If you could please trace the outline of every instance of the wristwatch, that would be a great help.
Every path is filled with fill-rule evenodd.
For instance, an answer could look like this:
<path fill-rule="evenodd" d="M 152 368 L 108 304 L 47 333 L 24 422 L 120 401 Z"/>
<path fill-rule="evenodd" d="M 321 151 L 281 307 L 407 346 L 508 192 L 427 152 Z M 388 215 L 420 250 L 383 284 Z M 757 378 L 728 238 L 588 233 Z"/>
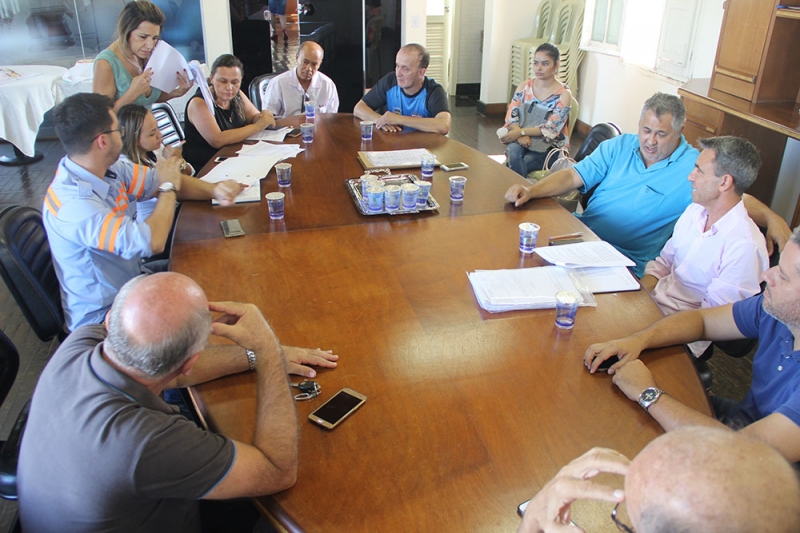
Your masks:
<path fill-rule="evenodd" d="M 659 399 L 663 392 L 661 389 L 654 387 L 650 387 L 642 391 L 638 399 L 638 402 L 645 411 L 649 413 L 649 407 L 653 404 Z"/>
<path fill-rule="evenodd" d="M 166 182 L 162 184 L 158 187 L 158 188 L 159 193 L 170 192 L 174 192 L 177 196 L 177 191 L 175 185 L 171 182 Z"/>
<path fill-rule="evenodd" d="M 525 136 L 524 128 L 523 130 L 521 127 L 520 132 L 520 136 Z"/>
<path fill-rule="evenodd" d="M 248 349 L 246 352 L 247 357 L 250 371 L 255 371 L 256 369 L 256 353 L 253 351 Z"/>

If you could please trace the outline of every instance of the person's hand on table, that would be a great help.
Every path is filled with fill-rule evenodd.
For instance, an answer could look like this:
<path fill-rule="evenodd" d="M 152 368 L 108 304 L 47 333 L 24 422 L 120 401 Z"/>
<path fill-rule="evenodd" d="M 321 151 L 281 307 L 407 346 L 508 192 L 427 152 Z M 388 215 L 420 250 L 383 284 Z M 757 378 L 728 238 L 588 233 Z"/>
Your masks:
<path fill-rule="evenodd" d="M 316 377 L 316 371 L 307 365 L 311 365 L 324 368 L 336 368 L 339 356 L 335 354 L 330 350 L 312 349 L 284 346 L 284 352 L 288 367 L 289 374 L 312 378 Z"/>
<path fill-rule="evenodd" d="M 518 533 L 526 533 L 572 531 L 584 531 L 570 526 L 570 512 L 572 503 L 580 499 L 587 499 L 619 503 L 625 499 L 624 491 L 591 481 L 590 479 L 602 472 L 626 476 L 630 462 L 628 458 L 616 451 L 602 448 L 594 448 L 562 468 L 554 478 L 550 480 L 528 504 L 522 521 L 518 529 Z"/>
<path fill-rule="evenodd" d="M 247 188 L 247 185 L 242 184 L 234 180 L 229 179 L 216 183 L 213 190 L 213 198 L 219 201 L 220 205 L 227 206 L 235 204 L 235 198 L 243 191 Z"/>
<path fill-rule="evenodd" d="M 274 116 L 271 112 L 267 110 L 262 110 L 254 122 L 254 123 L 258 125 L 261 130 L 266 129 L 271 126 L 275 126 L 275 120 Z"/>
<path fill-rule="evenodd" d="M 591 373 L 595 373 L 600 364 L 611 356 L 618 356 L 619 361 L 610 367 L 608 371 L 609 374 L 615 374 L 621 368 L 628 363 L 637 359 L 644 348 L 636 337 L 628 337 L 622 339 L 614 340 L 603 343 L 598 343 L 590 345 L 587 349 L 584 356 L 584 363 Z"/>
<path fill-rule="evenodd" d="M 651 387 L 656 387 L 657 385 L 651 372 L 642 361 L 637 359 L 628 363 L 618 370 L 611 381 L 632 401 L 638 401 L 639 397 L 644 390 Z"/>
<path fill-rule="evenodd" d="M 400 132 L 402 130 L 402 126 L 399 122 L 401 116 L 394 112 L 386 111 L 375 123 L 376 127 L 384 131 L 392 133 Z"/>
<path fill-rule="evenodd" d="M 505 195 L 505 199 L 509 202 L 514 203 L 515 207 L 522 205 L 527 202 L 530 198 L 530 188 L 524 186 L 520 184 L 513 184 L 508 190 Z"/>
<path fill-rule="evenodd" d="M 151 87 L 151 81 L 153 74 L 152 68 L 148 68 L 137 76 L 133 77 L 130 84 L 129 89 L 136 97 L 146 94 Z"/>

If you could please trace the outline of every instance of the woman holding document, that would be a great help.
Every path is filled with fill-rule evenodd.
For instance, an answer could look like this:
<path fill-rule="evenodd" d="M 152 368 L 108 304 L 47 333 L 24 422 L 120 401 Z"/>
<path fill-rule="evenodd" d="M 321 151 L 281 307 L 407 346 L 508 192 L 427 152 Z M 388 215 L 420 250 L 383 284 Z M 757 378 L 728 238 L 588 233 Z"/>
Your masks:
<path fill-rule="evenodd" d="M 178 88 L 171 92 L 165 93 L 151 86 L 152 69 L 143 70 L 158 42 L 165 15 L 159 7 L 149 1 L 139 0 L 125 5 L 117 21 L 117 40 L 95 57 L 93 84 L 93 92 L 106 95 L 115 101 L 114 108 L 115 112 L 124 105 L 133 103 L 150 108 L 153 103 L 162 102 L 184 95 L 193 85 L 185 73 L 176 72 Z"/>
<path fill-rule="evenodd" d="M 229 54 L 222 54 L 212 65 L 209 86 L 214 102 L 214 113 L 212 114 L 199 89 L 188 103 L 186 108 L 184 129 L 186 137 L 186 143 L 184 147 L 184 158 L 196 169 L 201 169 L 222 146 L 241 142 L 258 132 L 276 124 L 273 114 L 268 111 L 259 111 L 240 89 L 243 73 L 243 66 L 240 60 Z"/>

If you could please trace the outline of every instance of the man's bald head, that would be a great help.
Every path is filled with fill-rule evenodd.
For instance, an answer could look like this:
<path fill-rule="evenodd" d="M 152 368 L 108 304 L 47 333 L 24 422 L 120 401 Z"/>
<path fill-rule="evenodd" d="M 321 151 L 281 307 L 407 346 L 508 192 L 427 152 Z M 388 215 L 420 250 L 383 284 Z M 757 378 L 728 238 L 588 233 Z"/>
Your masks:
<path fill-rule="evenodd" d="M 669 432 L 650 443 L 631 463 L 625 484 L 628 513 L 637 533 L 681 532 L 734 533 L 738 532 L 767 531 L 775 533 L 800 531 L 800 484 L 796 473 L 788 462 L 773 448 L 761 441 L 743 434 L 724 429 L 693 427 Z"/>
<path fill-rule="evenodd" d="M 128 282 L 119 292 L 110 311 L 106 351 L 116 362 L 146 378 L 157 379 L 171 374 L 193 355 L 203 349 L 209 335 L 211 319 L 206 296 L 200 287 L 188 277 L 175 273 L 161 273 L 148 276 L 140 276 Z"/>
<path fill-rule="evenodd" d="M 297 55 L 297 63 L 296 74 L 301 83 L 310 83 L 313 77 L 321 65 L 324 54 L 322 47 L 318 43 L 311 41 L 306 41 L 299 49 Z"/>

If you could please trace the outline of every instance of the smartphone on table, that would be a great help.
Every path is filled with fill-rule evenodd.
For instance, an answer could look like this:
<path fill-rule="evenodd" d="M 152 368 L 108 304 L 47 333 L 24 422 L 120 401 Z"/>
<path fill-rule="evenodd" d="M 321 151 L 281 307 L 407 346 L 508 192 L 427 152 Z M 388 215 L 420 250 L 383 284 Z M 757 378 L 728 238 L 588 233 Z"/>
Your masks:
<path fill-rule="evenodd" d="M 348 388 L 344 388 L 309 415 L 309 419 L 327 429 L 332 429 L 338 425 L 346 418 L 359 408 L 366 401 L 366 396 Z"/>
<path fill-rule="evenodd" d="M 457 162 L 455 163 L 445 164 L 441 164 L 440 167 L 443 171 L 448 172 L 460 170 L 465 170 L 469 168 L 469 165 L 463 162 Z"/>

